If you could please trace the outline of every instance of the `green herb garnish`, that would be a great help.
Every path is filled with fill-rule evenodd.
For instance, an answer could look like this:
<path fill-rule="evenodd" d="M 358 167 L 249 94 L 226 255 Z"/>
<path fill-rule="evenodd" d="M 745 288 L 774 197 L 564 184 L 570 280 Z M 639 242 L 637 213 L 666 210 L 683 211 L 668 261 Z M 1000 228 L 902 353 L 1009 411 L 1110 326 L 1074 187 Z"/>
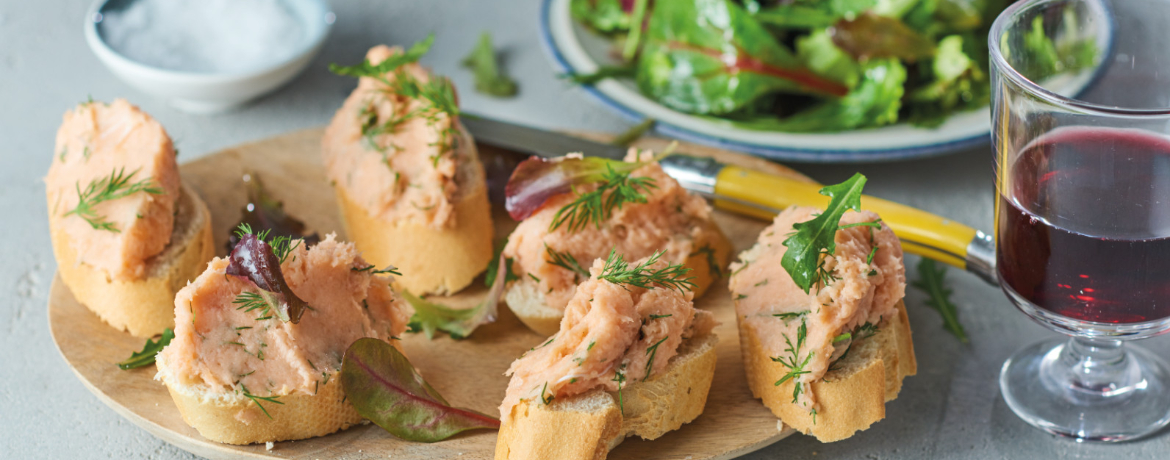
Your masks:
<path fill-rule="evenodd" d="M 157 195 L 166 193 L 163 189 L 156 186 L 152 178 L 148 178 L 132 183 L 131 181 L 138 171 L 134 171 L 127 175 L 124 168 L 113 172 L 108 176 L 90 182 L 83 191 L 78 183 L 76 187 L 79 201 L 75 208 L 64 215 L 66 216 L 75 214 L 81 217 L 95 229 L 104 230 L 120 233 L 113 223 L 105 220 L 105 216 L 98 215 L 94 207 L 101 203 L 118 199 L 141 192 Z"/>
<path fill-rule="evenodd" d="M 950 300 L 952 290 L 944 285 L 946 271 L 945 267 L 938 266 L 932 259 L 922 258 L 917 266 L 919 275 L 919 279 L 911 284 L 926 293 L 929 297 L 926 301 L 927 305 L 938 312 L 942 316 L 944 328 L 957 337 L 961 342 L 965 343 L 969 341 L 964 329 L 958 318 L 957 308 Z"/>
<path fill-rule="evenodd" d="M 284 403 L 278 400 L 279 396 L 274 396 L 262 397 L 251 394 L 247 388 L 241 383 L 242 393 L 243 395 L 259 407 L 266 416 L 270 419 L 272 419 L 272 417 L 264 407 L 260 401 L 268 402 L 283 405 Z"/>
<path fill-rule="evenodd" d="M 545 244 L 547 255 L 550 257 L 547 260 L 550 264 L 564 268 L 570 271 L 584 279 L 588 279 L 590 275 L 589 271 L 581 266 L 572 254 L 568 252 L 559 252 L 554 250 Z"/>
<path fill-rule="evenodd" d="M 680 264 L 669 264 L 665 267 L 656 269 L 648 268 L 658 261 L 665 251 L 657 251 L 643 263 L 631 268 L 621 255 L 616 254 L 616 249 L 612 249 L 598 278 L 615 284 L 632 286 L 649 289 L 654 286 L 663 287 L 669 289 L 676 289 L 681 292 L 694 289 L 695 285 L 692 281 L 693 277 L 683 277 L 691 270 Z"/>
<path fill-rule="evenodd" d="M 723 275 L 723 271 L 717 261 L 714 248 L 709 245 L 705 245 L 687 256 L 690 257 L 701 254 L 705 255 L 709 270 L 713 278 L 721 278 Z"/>
<path fill-rule="evenodd" d="M 655 119 L 647 117 L 641 122 L 615 137 L 610 143 L 617 146 L 628 147 L 644 135 L 656 123 Z"/>
<path fill-rule="evenodd" d="M 788 334 L 783 334 L 788 348 L 785 350 L 790 356 L 779 356 L 771 358 L 774 362 L 778 362 L 790 370 L 780 379 L 774 385 L 778 386 L 789 380 L 795 380 L 800 376 L 811 372 L 805 368 L 815 353 L 814 351 L 810 351 L 803 360 L 799 359 L 800 352 L 807 336 L 807 321 L 803 319 L 797 331 L 797 340 L 795 346 L 792 342 Z M 794 383 L 793 398 L 792 402 L 795 403 L 800 395 L 804 390 L 804 384 L 798 381 Z"/>
<path fill-rule="evenodd" d="M 652 367 L 656 354 L 657 348 L 669 337 L 664 337 L 652 345 L 646 350 L 646 354 L 649 355 L 646 367 L 646 374 L 643 379 L 645 382 L 650 376 L 652 371 Z"/>
<path fill-rule="evenodd" d="M 479 92 L 498 97 L 509 97 L 516 94 L 517 88 L 515 81 L 501 73 L 489 32 L 483 32 L 475 47 L 462 63 L 466 67 L 472 69 L 475 79 L 475 88 Z"/>
<path fill-rule="evenodd" d="M 833 274 L 824 268 L 825 257 L 833 255 L 835 251 L 835 237 L 842 215 L 849 209 L 859 211 L 861 194 L 866 181 L 866 177 L 858 173 L 844 183 L 823 187 L 819 193 L 830 197 L 830 202 L 826 210 L 809 221 L 794 224 L 795 233 L 782 243 L 788 248 L 780 263 L 790 275 L 795 283 L 807 293 L 815 286 L 824 287 L 835 279 Z"/>
<path fill-rule="evenodd" d="M 616 209 L 620 209 L 625 203 L 647 203 L 646 193 L 657 188 L 654 179 L 647 177 L 631 177 L 632 168 L 615 169 L 611 164 L 606 164 L 606 169 L 602 174 L 602 184 L 592 191 L 578 194 L 575 200 L 558 210 L 554 216 L 549 230 L 553 231 L 565 223 L 569 232 L 577 231 L 592 223 L 599 229 L 603 221 L 608 220 Z"/>
<path fill-rule="evenodd" d="M 116 364 L 120 369 L 126 370 L 143 367 L 154 363 L 157 353 L 167 346 L 175 336 L 172 328 L 166 328 L 157 340 L 147 339 L 142 351 L 138 352 L 133 352 L 129 358 Z"/>

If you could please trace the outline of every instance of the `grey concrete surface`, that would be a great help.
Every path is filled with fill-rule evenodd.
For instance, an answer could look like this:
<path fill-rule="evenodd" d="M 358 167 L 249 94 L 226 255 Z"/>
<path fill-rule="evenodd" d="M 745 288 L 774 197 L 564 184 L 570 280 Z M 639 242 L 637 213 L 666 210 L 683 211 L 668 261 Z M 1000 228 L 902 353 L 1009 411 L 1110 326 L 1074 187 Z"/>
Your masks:
<path fill-rule="evenodd" d="M 156 439 L 106 408 L 80 384 L 59 355 L 49 335 L 45 303 L 55 268 L 48 237 L 41 177 L 50 165 L 55 131 L 65 110 L 90 95 L 102 101 L 124 96 L 158 118 L 169 130 L 181 151 L 180 160 L 189 160 L 231 145 L 326 123 L 354 83 L 327 73 L 327 62 L 357 62 L 366 48 L 377 43 L 406 44 L 436 31 L 436 47 L 422 62 L 455 79 L 467 109 L 548 128 L 619 131 L 630 124 L 556 77 L 538 40 L 537 0 L 333 1 L 338 23 L 323 52 L 307 72 L 286 87 L 237 112 L 212 117 L 183 114 L 125 85 L 103 68 L 84 43 L 81 25 L 89 0 L 1 0 L 0 5 L 0 175 L 0 293 L 0 435 L 0 458 L 187 458 L 191 456 Z M 998 289 L 953 269 L 948 276 L 972 343 L 964 346 L 943 330 L 938 315 L 925 307 L 922 294 L 910 288 L 907 298 L 919 361 L 919 376 L 907 379 L 900 398 L 888 405 L 887 419 L 845 441 L 826 445 L 804 436 L 793 436 L 744 459 L 1170 459 L 1170 437 L 1163 433 L 1141 441 L 1115 445 L 1081 444 L 1047 435 L 1020 422 L 1004 404 L 995 382 L 1003 359 L 1023 345 L 1054 335 L 1017 312 Z M 797 166 L 821 182 L 838 182 L 858 170 L 870 177 L 869 193 L 903 202 L 989 231 L 992 220 L 992 157 L 987 146 L 941 158 L 880 165 Z M 520 81 L 520 95 L 512 100 L 494 100 L 471 91 L 470 73 L 457 65 L 482 30 L 489 30 L 505 55 L 505 68 Z M 1170 338 L 1157 338 L 1141 344 L 1164 355 L 1170 354 Z"/>

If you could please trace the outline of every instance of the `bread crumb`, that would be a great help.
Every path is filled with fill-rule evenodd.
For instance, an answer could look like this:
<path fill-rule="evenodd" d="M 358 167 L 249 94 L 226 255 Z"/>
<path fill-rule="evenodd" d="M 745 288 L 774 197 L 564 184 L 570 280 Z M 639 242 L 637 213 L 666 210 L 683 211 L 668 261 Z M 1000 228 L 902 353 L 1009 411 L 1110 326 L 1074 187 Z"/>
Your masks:
<path fill-rule="evenodd" d="M 274 449 L 275 443 L 270 441 L 265 443 L 265 447 L 267 451 L 271 451 Z"/>

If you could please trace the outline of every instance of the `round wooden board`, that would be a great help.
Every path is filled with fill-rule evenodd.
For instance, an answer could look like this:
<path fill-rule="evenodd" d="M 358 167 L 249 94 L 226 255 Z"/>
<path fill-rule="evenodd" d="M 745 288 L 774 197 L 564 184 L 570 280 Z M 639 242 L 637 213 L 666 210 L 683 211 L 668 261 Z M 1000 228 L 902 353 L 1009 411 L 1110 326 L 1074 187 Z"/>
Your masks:
<path fill-rule="evenodd" d="M 210 458 L 377 458 L 414 459 L 465 458 L 480 459 L 493 457 L 497 432 L 484 430 L 466 433 L 442 442 L 426 444 L 401 441 L 373 425 L 363 425 L 327 436 L 299 441 L 277 443 L 271 452 L 264 445 L 234 446 L 208 441 L 184 422 L 163 385 L 153 379 L 154 367 L 123 372 L 114 365 L 142 347 L 144 341 L 110 328 L 75 299 L 58 277 L 54 279 L 49 298 L 50 329 L 60 352 L 87 388 L 116 412 L 161 439 L 194 454 Z M 333 193 L 322 171 L 319 148 L 322 129 L 300 131 L 219 152 L 181 166 L 182 179 L 198 191 L 210 207 L 217 250 L 222 255 L 229 230 L 237 221 L 245 196 L 240 176 L 246 171 L 258 171 L 270 191 L 284 202 L 286 211 L 320 233 L 336 232 L 344 236 Z M 609 459 L 730 459 L 759 449 L 794 433 L 791 429 L 779 430 L 777 420 L 759 401 L 752 398 L 744 377 L 732 303 L 725 283 L 716 283 L 696 306 L 712 311 L 719 321 L 718 365 L 704 413 L 697 420 L 652 442 L 631 437 L 610 453 Z M 443 334 L 430 341 L 420 334 L 411 334 L 403 340 L 406 354 L 426 379 L 454 405 L 495 414 L 509 379 L 502 374 L 514 358 L 546 339 L 528 330 L 503 306 L 499 320 L 478 330 L 468 339 L 456 342 Z M 717 211 L 716 221 L 734 243 L 736 252 L 749 248 L 766 223 Z M 767 161 L 690 144 L 680 146 L 680 151 L 716 157 L 720 160 L 805 180 L 799 173 Z M 474 305 L 487 290 L 479 286 L 442 301 L 454 305 Z M 495 227 L 497 239 L 508 235 L 516 224 L 496 205 Z M 668 142 L 660 139 L 642 139 L 639 146 L 661 150 Z M 481 147 L 485 162 L 499 161 L 505 153 Z"/>

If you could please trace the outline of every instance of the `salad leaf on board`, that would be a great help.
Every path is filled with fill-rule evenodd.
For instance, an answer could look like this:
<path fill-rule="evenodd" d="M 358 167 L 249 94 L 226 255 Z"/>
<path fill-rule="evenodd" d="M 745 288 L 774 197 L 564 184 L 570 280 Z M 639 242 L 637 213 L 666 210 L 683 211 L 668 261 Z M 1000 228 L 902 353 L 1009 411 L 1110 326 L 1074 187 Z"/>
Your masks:
<path fill-rule="evenodd" d="M 320 239 L 317 233 L 306 234 L 306 226 L 302 221 L 286 213 L 283 207 L 283 203 L 274 197 L 264 185 L 257 173 L 250 171 L 243 175 L 247 198 L 247 202 L 241 210 L 241 218 L 234 229 L 244 224 L 257 231 L 269 231 L 270 237 L 302 238 L 307 246 L 315 245 Z M 231 231 L 227 243 L 227 251 L 230 252 L 240 238 L 237 232 Z"/>
<path fill-rule="evenodd" d="M 428 339 L 432 339 L 436 331 L 446 332 L 454 339 L 466 338 L 479 326 L 493 322 L 497 319 L 499 301 L 509 276 L 497 276 L 500 271 L 507 270 L 510 275 L 510 263 L 506 264 L 503 254 L 497 256 L 496 275 L 485 298 L 477 306 L 467 309 L 457 309 L 424 300 L 403 289 L 400 294 L 415 310 L 408 327 L 414 332 L 423 332 Z"/>
<path fill-rule="evenodd" d="M 452 407 L 441 395 L 428 384 L 400 351 L 384 341 L 372 338 L 363 338 L 354 342 L 345 352 L 340 373 L 341 383 L 347 398 L 359 414 L 400 439 L 419 442 L 437 442 L 464 431 L 479 429 L 499 429 L 499 419 L 472 410 Z"/>
<path fill-rule="evenodd" d="M 847 210 L 860 211 L 860 199 L 867 177 L 857 172 L 851 178 L 839 184 L 827 186 L 820 190 L 821 194 L 830 197 L 830 201 L 825 210 L 811 220 L 794 224 L 795 233 L 783 242 L 787 249 L 781 261 L 781 266 L 789 273 L 795 284 L 806 292 L 810 292 L 814 286 L 823 286 L 828 284 L 832 275 L 824 272 L 824 257 L 835 253 L 835 236 L 840 224 L 840 219 Z"/>
<path fill-rule="evenodd" d="M 142 352 L 133 352 L 129 358 L 116 364 L 120 369 L 125 370 L 138 368 L 154 364 L 156 355 L 174 339 L 174 331 L 170 328 L 166 328 L 157 340 L 147 339 Z"/>
<path fill-rule="evenodd" d="M 651 13 L 641 55 L 638 60 L 636 80 L 641 91 L 670 107 L 684 112 L 713 115 L 730 114 L 745 108 L 767 95 L 778 92 L 798 93 L 829 96 L 844 96 L 848 91 L 848 86 L 816 74 L 805 68 L 796 55 L 778 42 L 753 16 L 731 0 L 675 0 L 667 2 L 656 2 Z"/>

